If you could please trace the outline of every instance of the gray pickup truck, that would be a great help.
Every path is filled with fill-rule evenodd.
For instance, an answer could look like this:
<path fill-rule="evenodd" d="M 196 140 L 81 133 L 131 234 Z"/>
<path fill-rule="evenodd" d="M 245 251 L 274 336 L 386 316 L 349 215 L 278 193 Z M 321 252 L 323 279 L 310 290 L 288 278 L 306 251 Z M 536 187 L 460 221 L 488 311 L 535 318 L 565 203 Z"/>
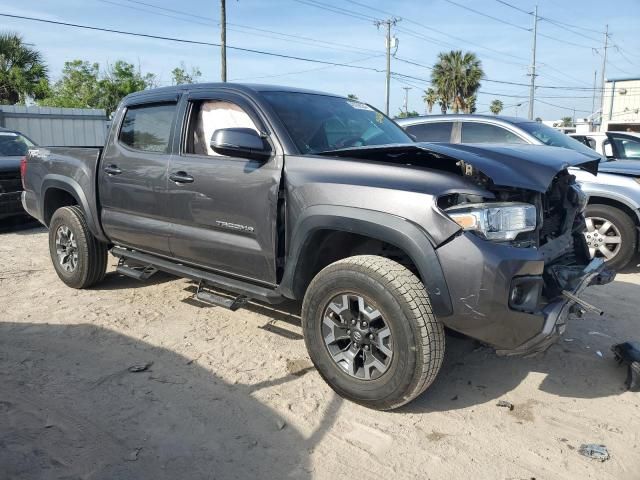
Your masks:
<path fill-rule="evenodd" d="M 119 258 L 118 273 L 143 280 L 159 270 L 197 281 L 197 300 L 235 310 L 249 300 L 277 303 L 287 299 L 300 300 L 303 332 L 310 357 L 325 380 L 342 396 L 372 408 L 391 409 L 411 401 L 432 383 L 443 362 L 446 327 L 490 345 L 503 354 L 524 354 L 544 350 L 565 328 L 567 318 L 592 307 L 578 297 L 586 286 L 613 280 L 600 259 L 590 260 L 583 233 L 586 198 L 566 168 L 574 165 L 596 173 L 598 157 L 542 146 L 476 146 L 415 143 L 399 126 L 368 105 L 333 95 L 273 86 L 225 84 L 200 84 L 150 90 L 127 96 L 117 110 L 105 148 L 39 148 L 30 150 L 24 165 L 24 208 L 49 228 L 50 255 L 58 275 L 70 287 L 87 288 L 104 277 L 108 252 Z"/>

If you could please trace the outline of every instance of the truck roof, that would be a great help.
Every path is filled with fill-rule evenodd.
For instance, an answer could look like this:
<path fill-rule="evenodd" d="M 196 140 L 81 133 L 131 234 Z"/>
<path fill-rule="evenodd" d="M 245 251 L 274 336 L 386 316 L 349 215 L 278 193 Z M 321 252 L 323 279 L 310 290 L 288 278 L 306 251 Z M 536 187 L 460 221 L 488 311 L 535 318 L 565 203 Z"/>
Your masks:
<path fill-rule="evenodd" d="M 251 94 L 258 94 L 262 92 L 271 91 L 314 94 L 327 96 L 342 97 L 339 95 L 294 87 L 276 85 L 260 84 L 237 83 L 229 82 L 214 82 L 210 83 L 184 84 L 179 85 L 156 88 L 148 90 L 144 90 L 127 95 L 126 99 L 131 99 L 141 97 L 153 93 L 168 93 L 175 92 L 176 94 L 185 90 L 193 90 L 217 88 L 222 88 L 245 92 Z"/>

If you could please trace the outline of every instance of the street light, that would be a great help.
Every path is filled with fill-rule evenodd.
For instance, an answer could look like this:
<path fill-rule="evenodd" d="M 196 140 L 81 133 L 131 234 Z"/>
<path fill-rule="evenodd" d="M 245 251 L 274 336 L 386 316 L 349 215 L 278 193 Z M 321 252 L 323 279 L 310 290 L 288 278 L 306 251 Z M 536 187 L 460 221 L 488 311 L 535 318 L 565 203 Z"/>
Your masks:
<path fill-rule="evenodd" d="M 518 107 L 522 106 L 522 103 L 517 103 L 519 104 L 515 104 L 515 117 L 518 117 Z"/>

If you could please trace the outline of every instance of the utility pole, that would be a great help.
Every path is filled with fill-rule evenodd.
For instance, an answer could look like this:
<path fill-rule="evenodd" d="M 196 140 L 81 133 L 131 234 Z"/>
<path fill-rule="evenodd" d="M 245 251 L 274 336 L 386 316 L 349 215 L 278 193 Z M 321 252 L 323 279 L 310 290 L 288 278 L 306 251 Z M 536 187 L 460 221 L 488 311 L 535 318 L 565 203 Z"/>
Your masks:
<path fill-rule="evenodd" d="M 529 98 L 528 119 L 533 121 L 534 111 L 535 82 L 536 74 L 536 51 L 537 31 L 537 27 L 538 17 L 537 13 L 538 9 L 536 4 L 533 15 L 534 17 L 533 31 L 532 54 L 532 59 L 530 77 L 531 75 L 530 88 Z"/>
<path fill-rule="evenodd" d="M 227 79 L 226 52 L 226 0 L 220 0 L 220 5 L 221 9 L 220 13 L 221 35 L 221 81 L 226 83 Z"/>
<path fill-rule="evenodd" d="M 405 91 L 404 101 L 404 105 L 405 115 L 408 116 L 408 91 L 412 88 L 410 87 L 402 87 Z"/>
<path fill-rule="evenodd" d="M 386 29 L 386 79 L 385 114 L 389 116 L 390 88 L 391 58 L 391 27 L 396 25 L 399 20 L 398 18 L 392 18 L 382 21 L 377 21 L 373 23 L 379 28 L 381 25 L 385 25 Z"/>
<path fill-rule="evenodd" d="M 604 40 L 603 57 L 603 61 L 601 71 L 601 104 L 600 125 L 600 129 L 602 129 L 602 124 L 604 120 L 604 110 L 605 88 L 605 76 L 607 56 L 608 42 L 608 23 L 605 27 Z"/>
<path fill-rule="evenodd" d="M 597 70 L 595 70 L 594 73 L 593 91 L 592 106 L 592 123 L 595 116 L 595 105 L 597 86 Z"/>

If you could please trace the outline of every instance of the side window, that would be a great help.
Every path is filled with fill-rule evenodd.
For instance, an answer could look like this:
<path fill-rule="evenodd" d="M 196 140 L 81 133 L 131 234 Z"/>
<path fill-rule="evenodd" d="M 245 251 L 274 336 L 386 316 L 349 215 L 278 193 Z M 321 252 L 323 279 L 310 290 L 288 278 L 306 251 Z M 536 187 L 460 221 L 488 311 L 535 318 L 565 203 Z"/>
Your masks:
<path fill-rule="evenodd" d="M 611 135 L 612 141 L 614 142 L 619 154 L 621 158 L 626 159 L 635 160 L 640 159 L 640 139 L 634 139 L 627 137 L 623 137 L 619 136 Z"/>
<path fill-rule="evenodd" d="M 251 118 L 241 107 L 228 101 L 210 100 L 199 102 L 193 102 L 187 132 L 185 149 L 185 153 L 212 156 L 221 156 L 217 153 L 209 146 L 213 135 L 216 130 L 226 128 L 249 128 L 260 131 Z"/>
<path fill-rule="evenodd" d="M 463 122 L 462 127 L 462 143 L 496 143 L 519 144 L 527 143 L 519 137 L 506 129 L 495 125 L 472 122 Z"/>
<path fill-rule="evenodd" d="M 176 111 L 176 104 L 156 104 L 150 105 L 132 107 L 127 109 L 119 134 L 119 141 L 132 149 L 150 152 L 163 153 L 167 153 L 169 149 L 169 142 L 171 130 Z"/>
<path fill-rule="evenodd" d="M 415 137 L 417 142 L 451 142 L 451 134 L 453 122 L 430 122 L 427 123 L 412 125 L 406 127 L 406 131 Z"/>

